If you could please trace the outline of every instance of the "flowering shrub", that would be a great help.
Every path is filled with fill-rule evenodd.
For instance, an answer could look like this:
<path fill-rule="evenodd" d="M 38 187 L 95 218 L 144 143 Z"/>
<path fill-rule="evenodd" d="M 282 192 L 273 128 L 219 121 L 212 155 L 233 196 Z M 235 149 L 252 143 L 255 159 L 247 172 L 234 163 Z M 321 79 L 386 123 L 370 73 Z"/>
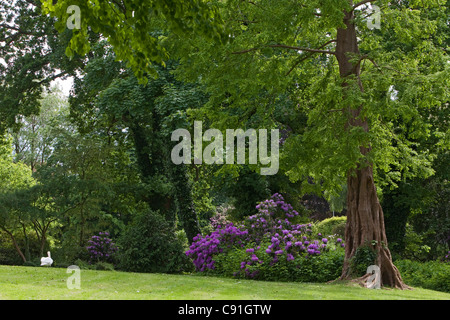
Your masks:
<path fill-rule="evenodd" d="M 190 249 L 185 253 L 192 258 L 197 271 L 204 271 L 207 269 L 215 269 L 215 261 L 213 260 L 213 256 L 233 247 L 237 245 L 243 246 L 243 241 L 247 238 L 248 232 L 247 230 L 242 230 L 234 226 L 232 222 L 222 228 L 219 224 L 218 228 L 209 235 L 202 237 L 199 235 L 193 238 L 194 242 L 190 247 Z"/>
<path fill-rule="evenodd" d="M 91 244 L 87 248 L 90 256 L 89 263 L 105 262 L 109 262 L 109 263 L 113 262 L 113 259 L 118 250 L 118 248 L 115 244 L 109 237 L 109 232 L 99 232 L 99 235 L 95 235 L 91 237 L 91 240 L 87 241 Z"/>
<path fill-rule="evenodd" d="M 298 212 L 294 210 L 290 204 L 286 203 L 281 195 L 277 193 L 270 198 L 260 203 L 256 207 L 258 213 L 249 217 L 238 226 L 231 223 L 224 226 L 217 225 L 216 230 L 204 237 L 199 235 L 194 238 L 194 242 L 186 253 L 193 261 L 197 271 L 212 271 L 218 268 L 220 272 L 238 277 L 261 278 L 263 272 L 280 269 L 282 265 L 286 274 L 288 268 L 304 263 L 305 259 L 311 259 L 331 250 L 339 250 L 344 247 L 342 239 L 338 238 L 334 240 L 324 237 L 320 234 L 313 234 L 310 224 L 297 224 L 292 222 L 298 216 Z"/>
<path fill-rule="evenodd" d="M 215 229 L 219 228 L 219 229 L 223 226 L 225 226 L 229 224 L 230 222 L 227 218 L 226 212 L 227 210 L 228 209 L 222 208 L 217 214 L 210 218 L 210 222 L 211 226 Z"/>

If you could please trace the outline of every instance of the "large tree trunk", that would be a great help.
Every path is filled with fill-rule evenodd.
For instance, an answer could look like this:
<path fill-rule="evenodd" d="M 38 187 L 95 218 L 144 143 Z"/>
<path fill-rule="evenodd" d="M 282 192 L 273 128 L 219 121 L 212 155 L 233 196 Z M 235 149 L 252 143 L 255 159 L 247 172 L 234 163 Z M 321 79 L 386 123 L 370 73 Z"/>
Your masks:
<path fill-rule="evenodd" d="M 357 249 L 364 246 L 371 248 L 376 254 L 376 259 L 375 263 L 380 269 L 380 285 L 385 285 L 402 289 L 408 288 L 403 282 L 398 270 L 392 262 L 391 256 L 388 246 L 385 230 L 383 211 L 379 202 L 374 184 L 372 168 L 369 165 L 364 168 L 358 168 L 348 175 L 347 214 L 347 221 L 345 233 L 346 246 L 345 249 L 345 259 L 341 279 L 347 279 L 352 278 L 353 274 L 351 267 L 350 259 L 355 256 Z"/>
<path fill-rule="evenodd" d="M 403 289 L 408 288 L 403 282 L 399 272 L 392 262 L 391 254 L 387 246 L 383 212 L 377 196 L 376 189 L 373 178 L 372 163 L 362 163 L 348 173 L 347 220 L 345 235 L 346 244 L 344 264 L 341 279 L 349 279 L 354 276 L 352 271 L 350 262 L 359 248 L 365 246 L 371 247 L 377 255 L 375 263 L 380 269 L 381 274 L 380 285 L 390 286 Z M 346 12 L 344 20 L 346 28 L 337 30 L 337 37 L 336 56 L 339 66 L 340 75 L 343 80 L 343 87 L 347 88 L 350 84 L 350 78 L 356 79 L 360 90 L 364 91 L 360 78 L 360 69 L 359 62 L 352 62 L 351 59 L 360 56 L 355 29 L 353 12 Z M 361 119 L 360 115 L 363 105 L 358 109 L 349 110 L 349 126 L 358 126 L 367 132 L 370 128 L 366 119 Z M 365 155 L 371 150 L 360 146 L 361 154 Z"/>

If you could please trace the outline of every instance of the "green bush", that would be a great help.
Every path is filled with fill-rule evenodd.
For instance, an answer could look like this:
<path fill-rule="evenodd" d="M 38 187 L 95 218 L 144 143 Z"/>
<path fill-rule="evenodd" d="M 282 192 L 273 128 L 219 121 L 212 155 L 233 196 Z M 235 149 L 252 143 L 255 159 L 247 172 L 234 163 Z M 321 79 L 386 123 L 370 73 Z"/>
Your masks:
<path fill-rule="evenodd" d="M 321 255 L 308 258 L 300 257 L 295 260 L 296 264 L 295 268 L 289 271 L 293 274 L 295 281 L 306 282 L 326 282 L 337 279 L 341 275 L 345 253 L 344 250 L 338 249 L 322 253 Z"/>
<path fill-rule="evenodd" d="M 317 256 L 297 256 L 294 261 L 287 261 L 286 257 L 282 256 L 278 262 L 273 264 L 268 261 L 272 261 L 272 257 L 263 250 L 267 245 L 263 243 L 255 253 L 260 257 L 263 263 L 247 266 L 242 266 L 242 261 L 248 260 L 249 255 L 246 250 L 253 247 L 252 245 L 242 248 L 235 248 L 226 254 L 219 254 L 214 257 L 215 263 L 215 269 L 209 273 L 219 274 L 228 277 L 246 278 L 247 274 L 243 270 L 248 267 L 249 272 L 255 275 L 251 278 L 267 281 L 317 282 L 325 282 L 333 280 L 337 278 L 341 275 L 345 252 L 342 248 L 338 248 L 322 253 Z"/>
<path fill-rule="evenodd" d="M 403 259 L 424 261 L 430 258 L 429 254 L 431 247 L 427 245 L 425 241 L 426 237 L 426 233 L 419 233 L 414 230 L 412 225 L 407 224 L 405 229 L 405 233 L 403 239 L 404 245 L 404 249 L 401 255 Z"/>
<path fill-rule="evenodd" d="M 214 256 L 215 264 L 215 269 L 210 273 L 219 274 L 228 277 L 234 277 L 238 276 L 238 271 L 240 270 L 240 266 L 241 262 L 247 258 L 248 254 L 246 251 L 247 247 L 241 248 L 236 247 L 231 250 L 226 253 L 228 254 L 218 254 Z"/>
<path fill-rule="evenodd" d="M 407 260 L 398 260 L 394 263 L 399 270 L 403 280 L 407 284 L 414 287 L 415 286 L 438 291 L 450 293 L 450 264 L 445 262 L 435 261 L 422 262 Z"/>
<path fill-rule="evenodd" d="M 345 216 L 341 217 L 334 217 L 325 219 L 319 222 L 314 226 L 314 230 L 316 233 L 320 233 L 324 236 L 336 235 L 337 237 L 344 238 L 345 234 L 345 230 L 346 218 Z"/>
<path fill-rule="evenodd" d="M 119 240 L 119 268 L 126 271 L 139 272 L 171 273 L 185 271 L 189 271 L 193 268 L 191 263 L 184 253 L 183 243 L 176 236 L 175 231 L 167 221 L 158 213 L 150 210 L 139 214 L 135 217 L 133 223 L 129 225 L 122 236 Z"/>

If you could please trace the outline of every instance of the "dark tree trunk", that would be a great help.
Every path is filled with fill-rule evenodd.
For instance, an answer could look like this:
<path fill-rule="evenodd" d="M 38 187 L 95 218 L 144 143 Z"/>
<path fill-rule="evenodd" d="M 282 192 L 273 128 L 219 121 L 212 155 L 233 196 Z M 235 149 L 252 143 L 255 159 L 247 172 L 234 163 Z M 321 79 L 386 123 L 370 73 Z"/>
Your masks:
<path fill-rule="evenodd" d="M 166 166 L 163 160 L 165 156 L 163 148 L 152 148 L 156 142 L 154 140 L 152 146 L 151 143 L 147 138 L 147 134 L 142 124 L 140 124 L 137 120 L 131 119 L 129 122 L 130 128 L 133 135 L 138 167 L 140 171 L 142 181 L 145 183 L 151 184 L 155 176 L 159 173 L 157 170 L 166 170 Z M 149 207 L 153 210 L 158 210 L 173 223 L 175 223 L 174 219 L 169 219 L 171 215 L 165 213 L 173 210 L 172 205 L 172 198 L 166 194 L 155 192 L 152 194 L 145 194 L 143 200 L 148 203 Z"/>
<path fill-rule="evenodd" d="M 383 212 L 378 199 L 374 182 L 372 163 L 360 163 L 355 170 L 348 172 L 347 184 L 348 188 L 347 203 L 347 221 L 345 235 L 346 244 L 345 253 L 345 259 L 341 279 L 349 279 L 353 277 L 350 261 L 359 247 L 369 246 L 376 252 L 377 256 L 375 264 L 380 268 L 381 276 L 381 285 L 389 286 L 403 289 L 408 288 L 403 282 L 398 269 L 394 266 L 388 246 L 385 231 Z M 336 56 L 339 66 L 340 75 L 343 80 L 343 87 L 347 89 L 350 85 L 350 79 L 356 80 L 360 90 L 364 91 L 360 78 L 360 68 L 358 58 L 360 54 L 357 41 L 353 12 L 346 12 L 344 20 L 346 28 L 337 30 L 337 37 Z M 349 112 L 349 126 L 358 126 L 367 132 L 369 128 L 368 120 L 359 118 L 362 107 L 343 112 Z M 371 150 L 360 146 L 361 153 L 365 155 Z M 354 58 L 357 62 L 351 62 Z"/>
<path fill-rule="evenodd" d="M 182 164 L 178 165 L 172 164 L 172 181 L 174 185 L 176 201 L 177 201 L 178 217 L 186 234 L 189 244 L 191 244 L 194 237 L 201 233 L 200 227 L 192 196 L 192 188 L 190 183 L 186 166 Z"/>
<path fill-rule="evenodd" d="M 165 145 L 155 139 L 150 143 L 147 138 L 144 128 L 136 121 L 130 121 L 130 126 L 134 139 L 137 156 L 137 161 L 141 172 L 142 178 L 145 183 L 151 183 L 151 179 L 158 173 L 163 173 L 170 178 L 174 187 L 174 191 L 170 194 L 156 193 L 146 196 L 145 200 L 153 210 L 159 210 L 174 227 L 176 226 L 176 217 L 178 212 L 178 216 L 190 243 L 197 234 L 201 233 L 196 211 L 193 203 L 191 186 L 189 180 L 186 167 L 183 165 L 176 166 L 170 160 L 170 154 L 169 145 Z M 154 126 L 153 131 L 155 135 L 161 130 L 159 126 L 160 120 L 159 115 L 153 114 L 154 122 Z M 169 158 L 169 161 L 163 160 Z"/>

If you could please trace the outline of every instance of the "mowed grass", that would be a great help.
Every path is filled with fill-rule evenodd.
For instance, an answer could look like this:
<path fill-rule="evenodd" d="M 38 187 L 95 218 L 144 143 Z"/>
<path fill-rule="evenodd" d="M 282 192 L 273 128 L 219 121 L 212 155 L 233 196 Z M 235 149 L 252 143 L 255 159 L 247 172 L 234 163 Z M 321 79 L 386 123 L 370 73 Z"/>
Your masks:
<path fill-rule="evenodd" d="M 317 283 L 297 283 L 269 282 L 188 275 L 145 274 L 110 271 L 81 270 L 81 288 L 69 290 L 67 286 L 67 278 L 73 274 L 66 273 L 66 269 L 60 268 L 42 268 L 7 266 L 0 266 L 0 299 L 7 300 L 145 300 L 350 300 L 396 300 L 413 299 L 450 300 L 450 294 L 418 288 L 403 291 L 390 289 L 370 290 L 354 284 L 342 283 L 321 284 Z"/>

